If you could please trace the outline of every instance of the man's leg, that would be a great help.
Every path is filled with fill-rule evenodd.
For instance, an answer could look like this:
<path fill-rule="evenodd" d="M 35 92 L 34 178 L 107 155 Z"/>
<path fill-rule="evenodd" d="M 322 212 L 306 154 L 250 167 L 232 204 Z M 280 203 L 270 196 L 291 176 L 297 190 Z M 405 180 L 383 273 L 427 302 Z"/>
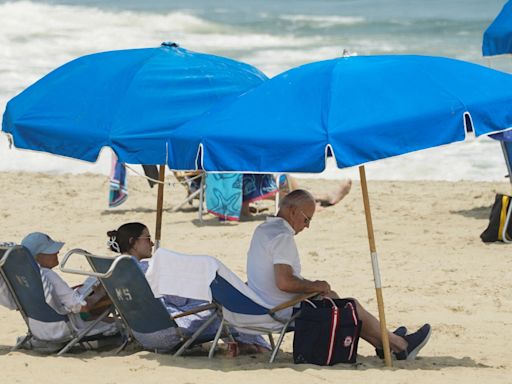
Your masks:
<path fill-rule="evenodd" d="M 377 348 L 382 348 L 382 338 L 380 324 L 379 320 L 365 309 L 362 306 L 358 301 L 354 299 L 359 317 L 362 321 L 361 338 L 362 338 Z M 388 331 L 388 335 L 391 351 L 398 352 L 405 350 L 407 347 L 407 343 L 405 339 Z"/>
<path fill-rule="evenodd" d="M 326 207 L 331 206 L 336 204 L 340 201 L 346 196 L 347 196 L 351 189 L 352 183 L 351 179 L 347 179 L 342 181 L 339 185 L 337 189 L 329 193 L 319 194 L 314 194 L 315 201 L 321 205 L 321 206 Z"/>
<path fill-rule="evenodd" d="M 365 309 L 363 307 L 358 300 L 351 298 L 356 303 L 356 307 L 359 318 L 362 322 L 361 337 L 362 338 L 371 344 L 376 348 L 382 349 L 382 338 L 379 320 Z M 407 348 L 407 341 L 402 337 L 388 331 L 388 336 L 391 350 L 395 352 L 401 352 Z M 328 296 L 334 299 L 340 298 L 338 294 L 332 290 Z"/>

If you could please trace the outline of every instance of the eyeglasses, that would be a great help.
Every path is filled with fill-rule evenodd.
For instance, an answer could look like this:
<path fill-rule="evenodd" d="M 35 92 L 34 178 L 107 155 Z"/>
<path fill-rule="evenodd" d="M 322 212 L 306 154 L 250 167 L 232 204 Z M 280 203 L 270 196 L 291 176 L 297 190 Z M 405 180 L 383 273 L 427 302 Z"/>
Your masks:
<path fill-rule="evenodd" d="M 141 236 L 137 237 L 137 239 L 148 239 L 151 243 L 151 236 Z"/>
<path fill-rule="evenodd" d="M 309 226 L 311 222 L 312 218 L 307 216 L 301 209 L 300 211 L 301 213 L 304 217 L 304 224 L 307 226 Z"/>

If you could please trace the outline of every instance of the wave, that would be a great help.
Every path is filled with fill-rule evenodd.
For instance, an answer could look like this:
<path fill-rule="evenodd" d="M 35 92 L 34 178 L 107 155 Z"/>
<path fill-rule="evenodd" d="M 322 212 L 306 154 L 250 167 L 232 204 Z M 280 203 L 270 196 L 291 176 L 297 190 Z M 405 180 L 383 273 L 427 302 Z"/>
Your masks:
<path fill-rule="evenodd" d="M 341 16 L 319 15 L 283 15 L 278 17 L 282 20 L 290 21 L 296 23 L 307 24 L 312 27 L 321 28 L 337 26 L 346 26 L 360 24 L 364 23 L 367 20 L 363 17 L 355 16 Z"/>

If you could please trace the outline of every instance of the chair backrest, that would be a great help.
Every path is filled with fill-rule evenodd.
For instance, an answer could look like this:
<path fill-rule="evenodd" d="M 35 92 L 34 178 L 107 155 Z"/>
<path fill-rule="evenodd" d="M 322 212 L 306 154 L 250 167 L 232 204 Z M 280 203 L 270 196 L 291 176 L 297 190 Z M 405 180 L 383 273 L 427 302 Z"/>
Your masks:
<path fill-rule="evenodd" d="M 161 301 L 155 298 L 151 290 L 143 273 L 131 256 L 121 256 L 110 277 L 99 277 L 114 305 L 130 328 L 135 332 L 148 334 L 163 330 L 177 326 L 168 313 Z M 106 273 L 115 259 L 109 259 L 88 254 L 86 257 L 91 267 L 95 272 Z"/>
<path fill-rule="evenodd" d="M 210 285 L 213 300 L 228 310 L 234 313 L 249 315 L 264 315 L 268 314 L 269 309 L 257 303 L 238 289 L 226 279 L 217 274 L 215 278 Z"/>
<path fill-rule="evenodd" d="M 15 246 L 5 251 L 4 262 L 1 268 L 1 272 L 5 280 L 8 285 L 15 300 L 26 321 L 30 318 L 46 323 L 66 321 L 68 320 L 67 316 L 58 314 L 55 310 L 48 305 L 46 301 L 39 267 L 35 260 L 28 250 L 22 246 Z"/>

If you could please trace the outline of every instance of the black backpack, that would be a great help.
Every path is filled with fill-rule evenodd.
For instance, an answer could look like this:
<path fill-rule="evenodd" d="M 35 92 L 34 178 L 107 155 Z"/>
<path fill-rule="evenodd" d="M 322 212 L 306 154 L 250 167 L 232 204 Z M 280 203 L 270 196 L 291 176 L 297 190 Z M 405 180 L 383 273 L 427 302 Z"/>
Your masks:
<path fill-rule="evenodd" d="M 483 242 L 492 242 L 499 241 L 512 242 L 512 225 L 510 225 L 510 220 L 512 205 L 511 203 L 512 197 L 507 195 L 500 194 L 496 194 L 495 202 L 491 210 L 488 226 L 480 236 Z M 503 229 L 507 226 L 505 233 L 505 239 L 503 239 Z"/>
<path fill-rule="evenodd" d="M 350 299 L 332 299 L 326 298 L 322 300 L 307 300 L 301 303 L 300 313 L 295 322 L 295 328 L 293 344 L 293 356 L 295 364 L 308 363 L 319 365 L 333 365 L 337 363 L 356 363 L 358 342 L 362 323 L 358 317 L 355 302 Z"/>

